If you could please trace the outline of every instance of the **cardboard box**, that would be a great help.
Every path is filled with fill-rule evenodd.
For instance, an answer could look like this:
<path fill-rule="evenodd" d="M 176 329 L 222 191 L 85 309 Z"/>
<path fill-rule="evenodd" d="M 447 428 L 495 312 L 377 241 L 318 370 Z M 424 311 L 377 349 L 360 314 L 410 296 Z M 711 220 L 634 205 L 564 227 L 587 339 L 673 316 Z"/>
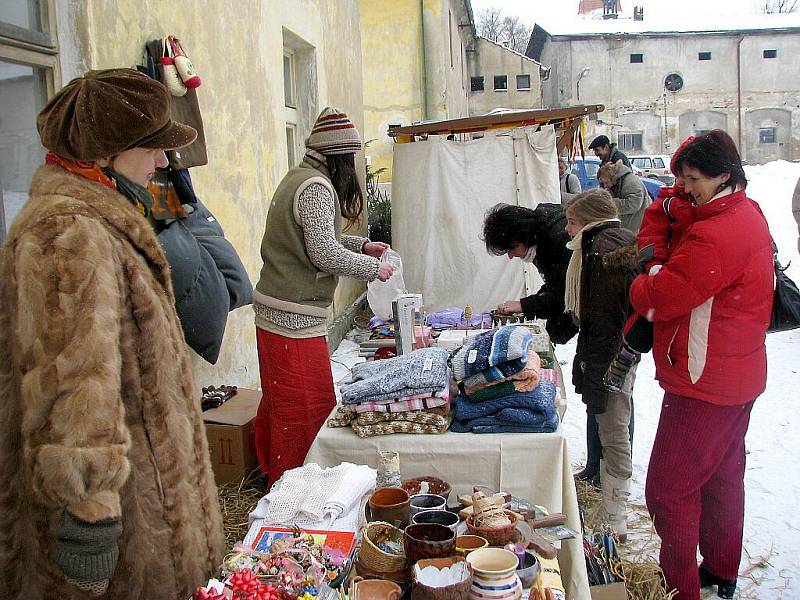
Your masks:
<path fill-rule="evenodd" d="M 217 485 L 240 481 L 258 466 L 254 439 L 255 419 L 261 396 L 261 391 L 239 388 L 237 394 L 218 408 L 206 410 L 203 414 L 213 470 Z"/>
<path fill-rule="evenodd" d="M 616 583 L 589 587 L 592 600 L 627 600 L 627 594 L 625 585 L 622 581 Z"/>

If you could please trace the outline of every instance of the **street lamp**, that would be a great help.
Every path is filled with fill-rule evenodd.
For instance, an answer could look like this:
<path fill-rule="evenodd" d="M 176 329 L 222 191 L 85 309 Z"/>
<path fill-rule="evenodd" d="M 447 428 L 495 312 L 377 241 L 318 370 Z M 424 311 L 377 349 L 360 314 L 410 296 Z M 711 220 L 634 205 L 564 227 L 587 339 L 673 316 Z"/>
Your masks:
<path fill-rule="evenodd" d="M 580 102 L 580 85 L 581 79 L 585 77 L 589 74 L 590 68 L 587 66 L 582 69 L 577 80 L 576 86 L 577 94 L 577 101 Z"/>

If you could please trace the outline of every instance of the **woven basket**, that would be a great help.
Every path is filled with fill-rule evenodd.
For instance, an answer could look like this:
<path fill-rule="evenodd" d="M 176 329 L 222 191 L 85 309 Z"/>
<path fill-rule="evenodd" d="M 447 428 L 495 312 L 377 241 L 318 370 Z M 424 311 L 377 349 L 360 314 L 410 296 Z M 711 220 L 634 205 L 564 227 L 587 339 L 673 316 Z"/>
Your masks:
<path fill-rule="evenodd" d="M 367 525 L 363 530 L 363 538 L 359 553 L 359 559 L 369 570 L 381 573 L 386 573 L 402 571 L 408 567 L 403 547 L 403 531 L 386 522 L 376 521 Z M 379 548 L 377 543 L 391 541 L 398 545 L 401 554 L 391 554 Z"/>

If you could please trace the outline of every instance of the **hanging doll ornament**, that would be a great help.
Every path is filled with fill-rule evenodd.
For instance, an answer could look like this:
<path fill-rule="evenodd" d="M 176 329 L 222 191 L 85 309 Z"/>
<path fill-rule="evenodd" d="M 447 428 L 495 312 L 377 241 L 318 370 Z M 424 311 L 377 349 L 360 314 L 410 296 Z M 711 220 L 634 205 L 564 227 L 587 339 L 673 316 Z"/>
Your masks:
<path fill-rule="evenodd" d="M 196 72 L 193 64 L 186 54 L 181 45 L 179 39 L 169 35 L 167 39 L 171 48 L 173 60 L 179 76 L 183 83 L 188 88 L 198 88 L 201 84 L 201 80 L 199 76 Z"/>
<path fill-rule="evenodd" d="M 179 74 L 175 63 L 173 50 L 170 42 L 171 36 L 162 41 L 163 50 L 161 59 L 160 60 L 163 67 L 163 72 L 164 84 L 173 96 L 181 97 L 185 95 L 189 90 L 182 80 Z"/>

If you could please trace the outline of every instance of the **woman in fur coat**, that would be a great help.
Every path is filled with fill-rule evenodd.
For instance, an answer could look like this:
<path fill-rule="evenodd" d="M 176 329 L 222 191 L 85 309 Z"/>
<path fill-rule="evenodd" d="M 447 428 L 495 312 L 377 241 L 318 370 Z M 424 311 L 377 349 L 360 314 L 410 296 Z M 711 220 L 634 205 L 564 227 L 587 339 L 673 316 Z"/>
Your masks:
<path fill-rule="evenodd" d="M 49 154 L 33 178 L 29 199 L 11 229 L 0 257 L 0 538 L 0 598 L 82 600 L 99 597 L 118 599 L 158 598 L 184 600 L 218 568 L 224 549 L 221 520 L 196 389 L 174 303 L 168 265 L 147 217 L 151 199 L 145 188 L 156 167 L 167 164 L 163 150 L 185 146 L 197 136 L 193 128 L 170 121 L 169 94 L 163 85 L 130 69 L 94 71 L 72 81 L 45 106 L 36 123 Z"/>

